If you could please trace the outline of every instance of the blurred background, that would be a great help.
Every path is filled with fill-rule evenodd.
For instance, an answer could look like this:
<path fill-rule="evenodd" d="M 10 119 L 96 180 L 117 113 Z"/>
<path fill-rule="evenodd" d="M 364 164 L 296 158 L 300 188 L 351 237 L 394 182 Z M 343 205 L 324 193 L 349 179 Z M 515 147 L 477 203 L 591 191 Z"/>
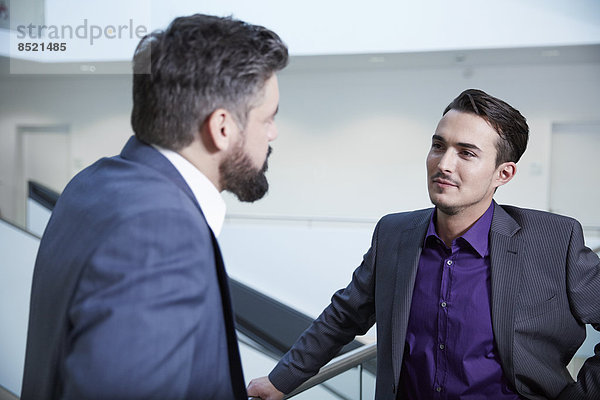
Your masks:
<path fill-rule="evenodd" d="M 288 45 L 292 56 L 289 67 L 280 73 L 279 138 L 274 142 L 268 177 L 272 188 L 266 198 L 252 205 L 243 204 L 225 193 L 229 213 L 220 240 L 230 277 L 314 319 L 327 304 L 332 293 L 347 284 L 369 246 L 376 220 L 388 213 L 430 207 L 425 179 L 425 159 L 432 135 L 446 105 L 464 89 L 479 88 L 510 103 L 527 118 L 531 132 L 529 146 L 519 164 L 516 179 L 495 194 L 498 202 L 575 216 L 584 227 L 588 247 L 600 251 L 600 191 L 597 160 L 600 153 L 600 1 L 534 0 L 493 2 L 426 0 L 417 2 L 373 0 L 369 2 L 305 0 L 301 2 L 252 1 L 138 1 L 0 0 L 0 213 L 5 223 L 32 231 L 34 239 L 42 234 L 47 214 L 29 203 L 28 181 L 35 181 L 59 194 L 72 176 L 99 158 L 117 154 L 132 133 L 129 121 L 131 106 L 131 57 L 142 33 L 165 28 L 174 17 L 198 12 L 238 18 L 274 29 Z M 66 43 L 65 51 L 19 51 L 23 42 Z M 13 260 L 0 256 L 0 273 L 14 274 Z M 30 35 L 40 26 L 47 26 L 37 42 Z M 255 373 L 267 373 L 274 363 L 268 361 Z M 28 286 L 16 294 L 28 302 Z M 4 240 L 6 252 L 16 250 Z M 1 311 L 15 314 L 14 306 Z M 33 264 L 34 252 L 24 264 Z"/>

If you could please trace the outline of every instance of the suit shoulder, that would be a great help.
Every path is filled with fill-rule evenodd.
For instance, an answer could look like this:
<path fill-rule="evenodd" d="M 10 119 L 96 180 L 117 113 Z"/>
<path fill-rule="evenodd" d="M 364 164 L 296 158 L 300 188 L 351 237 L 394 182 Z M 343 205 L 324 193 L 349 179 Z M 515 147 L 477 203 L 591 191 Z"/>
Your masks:
<path fill-rule="evenodd" d="M 84 170 L 75 177 L 65 189 L 59 201 L 68 202 L 71 209 L 76 209 L 80 206 L 90 210 L 104 210 L 104 214 L 112 214 L 113 218 L 122 215 L 136 214 L 158 209 L 184 209 L 188 206 L 192 206 L 193 202 L 170 180 L 155 170 L 145 165 L 129 161 L 118 156 L 109 158 L 103 158 Z"/>
<path fill-rule="evenodd" d="M 89 232 L 94 232 L 95 237 L 103 237 L 120 226 L 147 218 L 153 220 L 165 215 L 182 216 L 179 221 L 197 229 L 208 232 L 208 227 L 196 204 L 177 185 L 161 174 L 151 168 L 124 160 L 118 157 L 102 159 L 78 174 L 63 191 L 55 207 L 47 228 L 47 232 L 55 234 L 59 232 L 63 235 L 85 235 Z"/>
<path fill-rule="evenodd" d="M 379 220 L 378 225 L 383 228 L 392 229 L 411 229 L 413 228 L 429 222 L 434 208 L 428 208 L 413 211 L 394 213 L 386 215 Z"/>
<path fill-rule="evenodd" d="M 568 241 L 574 231 L 582 235 L 582 228 L 580 223 L 574 218 L 545 211 L 539 210 L 522 208 L 508 205 L 501 205 L 500 209 L 509 216 L 520 230 L 520 234 L 530 237 L 546 237 L 550 234 L 556 239 Z M 505 224 L 511 219 L 501 218 Z"/>
<path fill-rule="evenodd" d="M 501 205 L 500 207 L 517 222 L 522 225 L 525 224 L 560 224 L 569 225 L 580 224 L 577 220 L 571 217 L 541 210 L 524 208 L 508 205 Z"/>

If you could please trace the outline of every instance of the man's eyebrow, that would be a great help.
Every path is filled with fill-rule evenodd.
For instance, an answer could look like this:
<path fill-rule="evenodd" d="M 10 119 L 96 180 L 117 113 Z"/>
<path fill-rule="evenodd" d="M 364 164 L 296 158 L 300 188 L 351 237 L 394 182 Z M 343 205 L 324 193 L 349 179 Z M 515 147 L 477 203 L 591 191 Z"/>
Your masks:
<path fill-rule="evenodd" d="M 462 142 L 458 142 L 456 145 L 460 147 L 476 150 L 481 151 L 481 150 L 477 145 L 470 143 Z M 435 134 L 432 136 L 432 140 L 436 140 L 441 142 L 446 143 L 446 141 L 442 136 Z"/>
<path fill-rule="evenodd" d="M 481 151 L 481 149 L 477 146 L 475 144 L 460 142 L 456 144 L 461 147 L 476 150 Z"/>

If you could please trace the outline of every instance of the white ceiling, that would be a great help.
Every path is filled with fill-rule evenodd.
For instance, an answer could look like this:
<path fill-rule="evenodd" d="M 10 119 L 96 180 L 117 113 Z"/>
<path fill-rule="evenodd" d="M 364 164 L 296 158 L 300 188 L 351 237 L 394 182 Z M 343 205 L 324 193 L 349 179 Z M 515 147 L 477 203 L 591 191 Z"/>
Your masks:
<path fill-rule="evenodd" d="M 166 2 L 162 0 L 116 0 L 90 1 L 62 0 L 20 0 L 12 4 L 28 5 L 15 9 L 10 21 L 14 29 L 16 23 L 40 25 L 78 28 L 85 25 L 88 32 L 92 25 L 102 28 L 121 25 L 140 27 L 145 31 L 164 28 L 174 17 L 199 12 L 221 15 L 230 15 L 250 22 L 264 25 L 278 32 L 288 45 L 292 55 L 315 56 L 366 54 L 436 53 L 465 50 L 567 47 L 600 44 L 600 0 L 507 0 L 492 2 L 469 0 L 431 0 L 409 1 L 374 0 L 368 2 L 353 0 L 304 0 L 300 2 L 265 0 L 205 0 L 201 2 L 190 0 Z M 17 32 L 0 28 L 0 55 L 45 62 L 93 62 L 129 60 L 139 39 L 136 35 L 127 35 L 128 29 L 120 39 L 98 38 L 90 45 L 90 37 L 57 40 L 67 43 L 67 52 L 20 52 L 15 50 L 17 43 L 32 38 L 18 39 Z M 43 10 L 34 15 L 23 10 Z"/>

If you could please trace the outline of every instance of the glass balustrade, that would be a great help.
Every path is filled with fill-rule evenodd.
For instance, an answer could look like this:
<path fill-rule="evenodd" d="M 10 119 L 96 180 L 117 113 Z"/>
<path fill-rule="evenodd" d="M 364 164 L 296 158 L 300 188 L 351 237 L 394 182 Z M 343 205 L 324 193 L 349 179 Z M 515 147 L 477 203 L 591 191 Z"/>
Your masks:
<path fill-rule="evenodd" d="M 337 375 L 324 382 L 298 394 L 290 397 L 295 400 L 358 400 L 370 400 L 374 399 L 375 391 L 375 382 L 376 376 L 374 368 L 377 359 L 372 358 Z"/>

